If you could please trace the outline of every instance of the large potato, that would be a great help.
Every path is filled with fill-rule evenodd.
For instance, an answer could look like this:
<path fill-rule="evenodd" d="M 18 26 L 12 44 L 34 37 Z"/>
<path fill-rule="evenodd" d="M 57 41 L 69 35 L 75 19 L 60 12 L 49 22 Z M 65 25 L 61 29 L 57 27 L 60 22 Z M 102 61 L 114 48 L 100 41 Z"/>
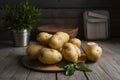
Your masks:
<path fill-rule="evenodd" d="M 31 44 L 33 45 L 29 45 L 26 49 L 26 54 L 29 58 L 34 59 L 38 59 L 38 53 L 39 51 L 43 46 L 35 44 Z"/>
<path fill-rule="evenodd" d="M 77 47 L 71 43 L 65 43 L 62 49 L 62 53 L 64 58 L 69 61 L 75 63 L 77 62 L 79 57 L 81 56 L 81 52 L 79 48 L 78 50 L 78 47 Z"/>
<path fill-rule="evenodd" d="M 81 44 L 81 40 L 77 38 L 72 38 L 72 40 L 71 38 L 69 42 L 75 45 L 79 48 L 80 48 Z"/>
<path fill-rule="evenodd" d="M 37 36 L 37 41 L 41 44 L 47 46 L 50 38 L 52 37 L 52 34 L 50 34 L 46 32 L 40 32 Z"/>
<path fill-rule="evenodd" d="M 49 42 L 49 46 L 54 49 L 58 49 L 62 48 L 63 44 L 68 41 L 70 37 L 69 36 L 67 33 L 63 32 L 58 32 L 52 36 Z"/>
<path fill-rule="evenodd" d="M 45 64 L 54 64 L 60 62 L 62 59 L 62 54 L 58 51 L 54 49 L 46 48 L 42 48 L 39 53 L 39 58 L 38 56 L 39 61 Z"/>

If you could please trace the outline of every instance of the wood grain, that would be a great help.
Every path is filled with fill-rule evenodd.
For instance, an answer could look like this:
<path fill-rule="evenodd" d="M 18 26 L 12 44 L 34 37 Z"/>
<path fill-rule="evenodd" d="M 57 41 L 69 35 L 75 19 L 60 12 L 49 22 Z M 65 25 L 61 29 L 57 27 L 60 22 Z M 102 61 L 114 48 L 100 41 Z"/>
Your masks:
<path fill-rule="evenodd" d="M 107 42 L 103 42 L 97 41 L 95 42 L 97 43 L 101 46 L 103 50 L 103 54 L 101 58 L 96 62 L 95 63 L 91 63 L 87 64 L 93 69 L 93 72 L 91 73 L 86 73 L 89 79 L 92 80 L 90 79 L 101 80 L 105 79 L 108 80 L 119 80 L 120 78 L 118 77 L 120 70 L 117 69 L 120 68 L 120 66 L 115 60 L 116 57 L 113 55 L 119 56 L 120 57 L 120 55 L 119 55 L 115 52 L 115 48 L 113 44 L 110 42 L 109 44 L 108 42 L 109 46 L 107 44 L 106 46 Z M 85 46 L 86 42 L 84 42 L 82 47 L 85 48 Z M 108 48 L 111 48 L 109 47 L 113 48 L 113 50 Z M 101 76 L 103 77 L 100 77 Z"/>
<path fill-rule="evenodd" d="M 62 7 L 67 8 L 65 7 L 69 8 L 73 7 L 71 8 L 75 7 L 73 8 L 80 7 L 93 7 L 91 8 L 96 7 L 104 7 L 102 6 L 107 7 L 118 7 L 120 2 L 119 0 L 115 1 L 111 0 L 109 0 L 109 3 L 108 0 L 91 0 L 93 1 L 85 0 L 74 0 L 76 1 L 72 0 L 64 0 L 66 1 L 62 0 L 50 0 L 52 1 L 46 0 L 33 0 L 35 1 L 31 0 L 31 3 L 43 8 L 54 8 L 56 7 L 61 8 Z M 9 4 L 13 6 L 18 5 L 20 4 L 18 3 L 24 3 L 24 1 L 22 0 L 11 0 L 13 1 L 5 0 L 0 0 L 0 7 L 3 7 L 7 4 Z"/>

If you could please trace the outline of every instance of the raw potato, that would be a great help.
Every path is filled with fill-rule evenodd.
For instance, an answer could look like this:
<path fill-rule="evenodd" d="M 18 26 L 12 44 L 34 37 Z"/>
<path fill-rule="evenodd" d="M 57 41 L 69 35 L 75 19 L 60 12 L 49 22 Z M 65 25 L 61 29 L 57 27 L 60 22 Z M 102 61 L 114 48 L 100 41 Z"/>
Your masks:
<path fill-rule="evenodd" d="M 30 59 L 38 59 L 38 53 L 39 51 L 43 46 L 35 44 L 31 44 L 33 45 L 29 45 L 26 49 L 26 54 L 29 58 L 30 56 Z"/>
<path fill-rule="evenodd" d="M 72 38 L 72 40 L 71 38 L 69 42 L 75 45 L 79 48 L 80 48 L 81 44 L 81 40 L 77 38 Z"/>
<path fill-rule="evenodd" d="M 64 42 L 67 42 L 70 38 L 69 34 L 64 32 L 58 32 L 55 34 L 60 35 L 58 36 L 62 38 Z"/>
<path fill-rule="evenodd" d="M 87 45 L 85 49 L 87 56 L 87 58 L 91 61 L 96 61 L 101 57 L 102 53 L 102 48 L 97 44 L 93 42 L 89 42 L 88 44 L 87 42 Z"/>
<path fill-rule="evenodd" d="M 48 34 L 47 32 L 42 32 L 38 34 L 37 37 L 37 41 L 41 44 L 47 46 L 50 38 L 52 37 L 52 34 Z"/>
<path fill-rule="evenodd" d="M 42 48 L 39 53 L 39 58 L 38 56 L 39 61 L 45 64 L 54 64 L 60 62 L 62 59 L 62 54 L 58 51 L 54 49 L 46 48 Z"/>
<path fill-rule="evenodd" d="M 54 49 L 58 49 L 62 48 L 63 44 L 68 41 L 70 37 L 69 36 L 67 33 L 63 32 L 57 32 L 57 33 L 53 35 L 49 42 L 49 46 Z"/>
<path fill-rule="evenodd" d="M 81 56 L 81 52 L 79 48 L 78 50 L 78 47 L 77 47 L 71 43 L 65 43 L 62 50 L 63 57 L 67 60 L 71 62 L 76 63 L 77 62 L 79 57 Z"/>

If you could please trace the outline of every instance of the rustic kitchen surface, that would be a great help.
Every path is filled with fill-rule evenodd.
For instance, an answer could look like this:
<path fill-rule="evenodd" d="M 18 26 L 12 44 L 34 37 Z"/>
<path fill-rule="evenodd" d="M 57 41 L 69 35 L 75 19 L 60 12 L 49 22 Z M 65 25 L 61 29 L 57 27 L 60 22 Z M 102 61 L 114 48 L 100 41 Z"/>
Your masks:
<path fill-rule="evenodd" d="M 63 73 L 65 72 L 45 72 L 37 71 L 27 68 L 22 65 L 21 60 L 26 54 L 26 47 L 13 47 L 12 42 L 8 41 L 1 41 L 0 44 L 0 80 L 120 80 L 120 53 L 120 39 L 109 39 L 111 40 L 97 41 L 93 41 L 99 44 L 102 47 L 103 51 L 102 57 L 96 62 L 93 63 L 89 62 L 90 63 L 86 62 L 86 64 L 94 71 L 90 72 L 87 72 L 77 71 L 71 76 L 67 76 Z M 83 53 L 87 42 L 90 42 L 88 41 L 82 41 L 82 44 L 81 49 Z"/>

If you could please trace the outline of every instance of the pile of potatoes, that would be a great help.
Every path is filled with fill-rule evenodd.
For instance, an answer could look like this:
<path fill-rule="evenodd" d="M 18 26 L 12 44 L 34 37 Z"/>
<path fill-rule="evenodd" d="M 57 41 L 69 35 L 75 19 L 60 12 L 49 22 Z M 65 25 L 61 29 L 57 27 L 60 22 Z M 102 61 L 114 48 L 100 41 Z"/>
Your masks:
<path fill-rule="evenodd" d="M 81 44 L 81 40 L 80 40 L 77 38 L 70 38 L 69 34 L 68 34 L 64 32 L 57 32 L 54 34 L 50 34 L 46 32 L 40 32 L 37 36 L 37 40 L 39 44 L 33 44 L 28 46 L 26 50 L 26 52 L 27 56 L 31 59 L 36 59 L 42 63 L 47 64 L 55 64 L 61 61 L 63 60 L 61 59 L 64 59 L 71 62 L 75 63 L 77 62 L 79 57 L 81 56 L 81 52 L 79 48 L 80 48 Z"/>

